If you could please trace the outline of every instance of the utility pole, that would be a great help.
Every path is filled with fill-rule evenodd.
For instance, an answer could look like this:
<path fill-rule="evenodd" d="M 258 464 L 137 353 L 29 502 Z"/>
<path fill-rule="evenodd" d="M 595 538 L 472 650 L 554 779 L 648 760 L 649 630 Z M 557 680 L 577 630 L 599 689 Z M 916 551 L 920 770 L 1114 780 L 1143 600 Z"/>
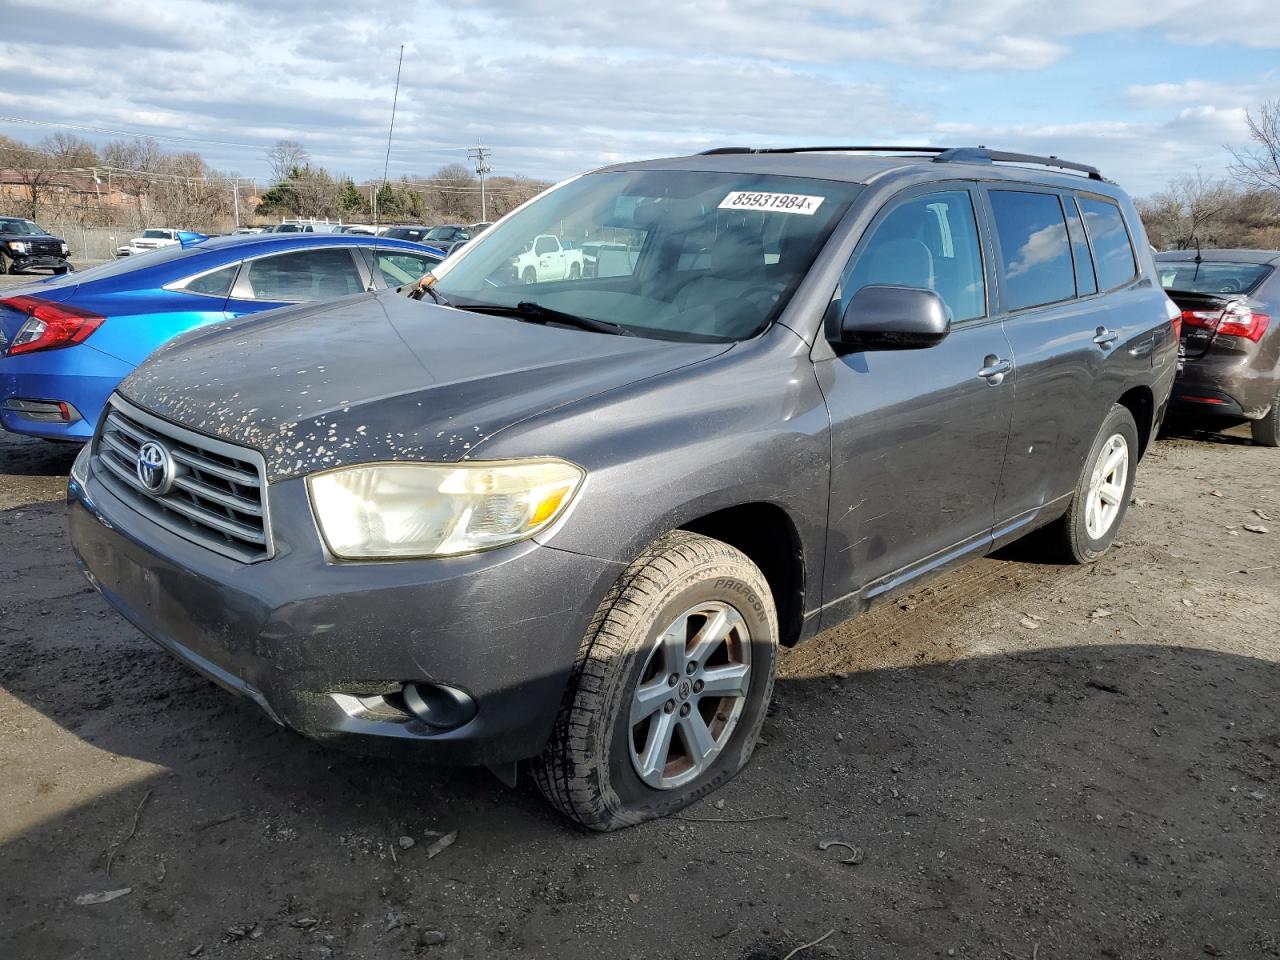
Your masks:
<path fill-rule="evenodd" d="M 238 178 L 233 178 L 232 182 L 235 225 L 238 230 L 241 226 L 240 217 L 240 209 L 238 191 Z"/>
<path fill-rule="evenodd" d="M 477 147 L 468 152 L 468 157 L 474 161 L 476 173 L 480 181 L 481 202 L 482 204 L 481 221 L 487 221 L 487 213 L 485 189 L 485 175 L 491 171 L 491 167 L 487 163 L 489 152 L 478 140 Z"/>

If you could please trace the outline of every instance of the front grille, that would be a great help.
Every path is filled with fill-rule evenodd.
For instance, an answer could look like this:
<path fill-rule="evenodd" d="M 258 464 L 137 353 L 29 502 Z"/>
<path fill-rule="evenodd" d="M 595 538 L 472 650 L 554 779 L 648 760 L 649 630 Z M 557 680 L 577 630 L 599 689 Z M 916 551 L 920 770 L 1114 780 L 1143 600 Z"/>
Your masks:
<path fill-rule="evenodd" d="M 31 246 L 32 254 L 44 256 L 46 255 L 61 256 L 61 244 L 59 241 L 47 240 L 37 240 L 32 242 Z"/>
<path fill-rule="evenodd" d="M 114 495 L 157 524 L 175 534 L 228 557 L 248 563 L 269 558 L 272 554 L 267 511 L 264 461 L 258 452 L 199 434 L 156 417 L 113 395 L 93 447 L 94 474 Z M 156 444 L 164 452 L 157 456 L 164 464 L 158 489 L 150 489 L 143 481 L 139 463 L 143 445 Z"/>

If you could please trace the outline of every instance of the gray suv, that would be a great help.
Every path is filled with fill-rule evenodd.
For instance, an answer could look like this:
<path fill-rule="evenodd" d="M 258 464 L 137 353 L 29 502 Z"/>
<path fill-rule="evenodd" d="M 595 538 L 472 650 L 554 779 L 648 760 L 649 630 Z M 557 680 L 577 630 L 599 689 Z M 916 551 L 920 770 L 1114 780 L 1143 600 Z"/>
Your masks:
<path fill-rule="evenodd" d="M 978 149 L 825 148 L 734 150 L 608 167 L 569 181 L 510 214 L 412 288 L 422 302 L 388 291 L 246 317 L 172 341 L 122 384 L 71 475 L 70 528 L 85 573 L 102 594 L 146 634 L 221 685 L 254 701 L 276 722 L 319 739 L 449 763 L 484 764 L 509 781 L 523 760 L 553 805 L 586 826 L 604 831 L 675 811 L 722 785 L 748 762 L 772 694 L 778 652 L 920 583 L 923 579 L 1036 531 L 1045 555 L 1085 564 L 1107 551 L 1127 510 L 1137 464 L 1162 418 L 1177 365 L 1176 311 L 1161 290 L 1141 224 L 1127 196 L 1089 166 Z M 625 251 L 604 274 L 521 284 L 510 267 L 533 238 L 549 233 L 576 250 L 587 240 Z"/>

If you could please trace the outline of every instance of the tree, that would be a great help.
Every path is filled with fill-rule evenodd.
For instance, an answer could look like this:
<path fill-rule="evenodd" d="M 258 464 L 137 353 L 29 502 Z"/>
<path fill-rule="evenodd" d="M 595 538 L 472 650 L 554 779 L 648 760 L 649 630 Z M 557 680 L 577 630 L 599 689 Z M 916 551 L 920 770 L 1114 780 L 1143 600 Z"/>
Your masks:
<path fill-rule="evenodd" d="M 279 183 L 287 179 L 295 170 L 306 167 L 310 160 L 309 154 L 302 144 L 289 140 L 278 140 L 265 155 L 272 172 L 273 183 Z"/>
<path fill-rule="evenodd" d="M 342 182 L 339 188 L 338 199 L 338 206 L 343 216 L 362 215 L 368 214 L 370 210 L 368 200 L 356 187 L 351 178 L 347 177 Z"/>
<path fill-rule="evenodd" d="M 1233 156 L 1235 161 L 1231 168 L 1233 175 L 1247 186 L 1280 191 L 1280 98 L 1263 102 L 1256 111 L 1246 110 L 1246 120 L 1251 139 L 1257 146 L 1243 149 L 1228 148 Z"/>
<path fill-rule="evenodd" d="M 1221 244 L 1219 233 L 1226 214 L 1236 198 L 1236 191 L 1224 181 L 1206 177 L 1198 168 L 1195 173 L 1176 178 L 1170 182 L 1166 190 L 1142 202 L 1140 212 L 1154 243 L 1161 248 L 1187 249 Z"/>
<path fill-rule="evenodd" d="M 101 162 L 96 149 L 88 140 L 71 134 L 59 132 L 47 137 L 42 143 L 42 148 L 54 158 L 61 169 L 90 168 L 95 167 Z"/>

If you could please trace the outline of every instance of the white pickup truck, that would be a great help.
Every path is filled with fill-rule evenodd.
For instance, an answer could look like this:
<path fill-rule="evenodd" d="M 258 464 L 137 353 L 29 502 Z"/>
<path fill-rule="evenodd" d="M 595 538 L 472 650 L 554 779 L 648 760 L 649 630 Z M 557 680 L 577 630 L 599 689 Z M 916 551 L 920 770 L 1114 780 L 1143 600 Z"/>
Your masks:
<path fill-rule="evenodd" d="M 152 228 L 144 230 L 141 235 L 130 240 L 128 244 L 117 248 L 117 256 L 129 256 L 148 252 L 155 249 L 180 243 L 179 231 L 165 228 Z"/>
<path fill-rule="evenodd" d="M 583 255 L 581 250 L 564 247 L 555 235 L 538 235 L 526 249 L 515 258 L 516 275 L 523 283 L 529 283 L 580 278 L 583 273 Z"/>

